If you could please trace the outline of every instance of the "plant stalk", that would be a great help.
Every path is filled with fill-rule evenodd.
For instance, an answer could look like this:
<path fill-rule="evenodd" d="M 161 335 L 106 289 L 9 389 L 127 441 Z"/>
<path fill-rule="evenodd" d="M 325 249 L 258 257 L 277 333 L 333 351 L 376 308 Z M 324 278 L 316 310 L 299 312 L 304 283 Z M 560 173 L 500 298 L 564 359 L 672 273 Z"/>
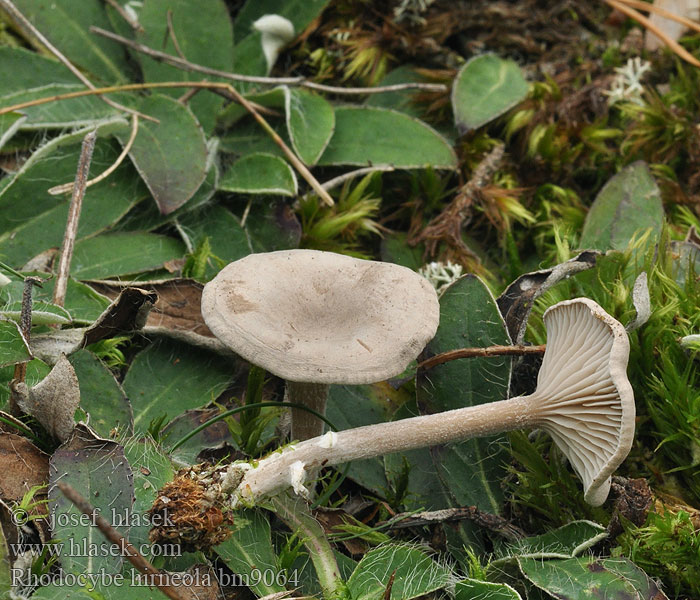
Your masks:
<path fill-rule="evenodd" d="M 282 494 L 272 499 L 272 505 L 277 516 L 295 533 L 300 537 L 307 549 L 318 578 L 323 595 L 326 600 L 339 600 L 343 598 L 347 598 L 346 587 L 341 577 L 337 562 L 332 548 L 320 524 L 309 512 L 308 506 L 305 501 L 286 494 Z"/>

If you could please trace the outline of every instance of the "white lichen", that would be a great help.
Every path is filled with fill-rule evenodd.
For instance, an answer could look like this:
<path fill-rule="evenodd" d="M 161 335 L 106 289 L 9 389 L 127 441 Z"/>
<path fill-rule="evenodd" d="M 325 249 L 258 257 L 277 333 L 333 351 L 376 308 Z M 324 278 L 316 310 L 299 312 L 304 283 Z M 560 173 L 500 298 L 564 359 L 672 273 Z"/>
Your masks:
<path fill-rule="evenodd" d="M 631 102 L 642 106 L 643 102 L 642 96 L 643 88 L 641 82 L 642 77 L 651 69 L 651 63 L 647 61 L 643 61 L 640 57 L 629 58 L 626 64 L 622 67 L 615 68 L 616 76 L 612 82 L 610 90 L 604 90 L 603 93 L 608 97 L 608 101 L 610 105 L 623 101 Z"/>
<path fill-rule="evenodd" d="M 420 25 L 425 23 L 425 19 L 422 17 L 422 13 L 426 12 L 429 7 L 436 1 L 434 0 L 400 0 L 399 4 L 394 9 L 394 20 L 396 23 L 407 22 L 411 24 Z"/>
<path fill-rule="evenodd" d="M 436 290 L 439 296 L 445 291 L 447 287 L 453 283 L 463 275 L 463 269 L 461 265 L 448 261 L 447 263 L 437 262 L 430 262 L 419 269 L 419 274 L 426 278 Z"/>
<path fill-rule="evenodd" d="M 333 448 L 336 444 L 338 436 L 334 431 L 329 431 L 319 438 L 318 445 L 319 447 L 328 449 Z"/>

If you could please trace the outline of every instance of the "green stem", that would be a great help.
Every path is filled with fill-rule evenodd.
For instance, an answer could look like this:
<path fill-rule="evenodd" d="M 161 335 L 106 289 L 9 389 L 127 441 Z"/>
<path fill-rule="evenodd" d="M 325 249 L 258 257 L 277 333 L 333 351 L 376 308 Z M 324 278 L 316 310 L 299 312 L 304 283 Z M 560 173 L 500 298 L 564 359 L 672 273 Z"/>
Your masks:
<path fill-rule="evenodd" d="M 293 532 L 299 535 L 307 549 L 318 578 L 324 598 L 328 600 L 349 600 L 349 595 L 346 584 L 342 579 L 333 550 L 325 534 L 317 520 L 310 514 L 307 504 L 302 500 L 285 493 L 271 498 L 275 513 Z"/>
<path fill-rule="evenodd" d="M 170 452 L 174 451 L 185 443 L 190 439 L 211 425 L 230 416 L 249 410 L 268 407 L 301 409 L 311 413 L 319 419 L 323 420 L 333 431 L 337 431 L 337 429 L 330 420 L 328 420 L 325 416 L 302 404 L 287 402 L 260 402 L 235 408 L 223 412 L 202 424 L 187 434 L 172 446 L 169 448 Z"/>

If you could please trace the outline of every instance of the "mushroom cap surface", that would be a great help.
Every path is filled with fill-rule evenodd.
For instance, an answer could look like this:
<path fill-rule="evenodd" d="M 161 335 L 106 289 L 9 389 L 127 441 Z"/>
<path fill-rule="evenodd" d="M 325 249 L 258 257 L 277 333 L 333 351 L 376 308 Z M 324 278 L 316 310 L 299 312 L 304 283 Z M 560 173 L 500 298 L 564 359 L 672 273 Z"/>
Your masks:
<path fill-rule="evenodd" d="M 311 250 L 288 250 L 250 255 L 228 265 L 203 289 L 202 314 L 207 325 L 218 338 L 242 357 L 274 374 L 290 381 L 303 382 L 360 384 L 381 381 L 400 374 L 434 336 L 439 322 L 439 307 L 436 292 L 426 279 L 407 268 L 395 264 L 358 259 L 330 252 Z"/>
<path fill-rule="evenodd" d="M 540 425 L 551 435 L 583 482 L 585 500 L 595 506 L 602 504 L 608 496 L 612 474 L 627 456 L 632 444 L 635 426 L 635 408 L 633 391 L 626 374 L 629 352 L 628 336 L 623 326 L 606 312 L 595 302 L 585 297 L 558 303 L 545 312 L 544 319 L 547 329 L 547 347 L 539 373 L 537 389 L 531 398 L 536 403 Z"/>

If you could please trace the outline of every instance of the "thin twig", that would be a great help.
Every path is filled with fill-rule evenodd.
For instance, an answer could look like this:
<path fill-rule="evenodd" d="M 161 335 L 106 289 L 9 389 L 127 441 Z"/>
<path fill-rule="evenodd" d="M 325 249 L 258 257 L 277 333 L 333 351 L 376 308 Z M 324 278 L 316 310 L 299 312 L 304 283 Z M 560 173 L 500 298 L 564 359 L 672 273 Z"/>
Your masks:
<path fill-rule="evenodd" d="M 185 600 L 186 596 L 175 587 L 167 583 L 168 579 L 167 573 L 162 572 L 154 566 L 123 536 L 81 495 L 71 486 L 63 482 L 57 482 L 57 487 L 70 502 L 84 514 L 90 516 L 90 522 L 95 525 L 108 541 L 117 546 L 121 554 L 141 573 L 147 577 L 146 581 L 150 582 L 172 600 Z"/>
<path fill-rule="evenodd" d="M 450 361 L 463 358 L 506 356 L 514 356 L 530 354 L 541 354 L 545 352 L 546 345 L 530 346 L 523 346 L 519 345 L 511 346 L 496 345 L 492 346 L 479 348 L 465 348 L 453 350 L 438 354 L 419 363 L 417 368 L 425 370 Z"/>
<path fill-rule="evenodd" d="M 115 0 L 105 0 L 109 5 L 113 7 L 126 23 L 133 29 L 138 32 L 144 32 L 144 30 L 140 23 L 134 20 L 122 6 Z"/>
<path fill-rule="evenodd" d="M 288 146 L 264 118 L 247 99 L 240 94 L 234 87 L 229 85 L 227 89 L 232 95 L 237 102 L 243 106 L 281 149 L 287 158 L 322 200 L 329 206 L 333 206 L 334 202 L 331 196 L 321 185 L 304 164 Z"/>
<path fill-rule="evenodd" d="M 700 33 L 700 23 L 686 17 L 681 16 L 667 10 L 659 6 L 638 0 L 618 0 L 618 1 L 635 9 L 647 12 L 655 13 L 662 17 L 672 20 L 686 26 L 686 27 Z"/>
<path fill-rule="evenodd" d="M 430 256 L 435 255 L 439 244 L 444 241 L 456 252 L 471 258 L 475 258 L 474 253 L 467 247 L 462 238 L 462 230 L 470 215 L 474 201 L 478 197 L 479 191 L 488 184 L 496 171 L 500 168 L 504 154 L 504 144 L 498 144 L 487 153 L 475 169 L 469 181 L 461 187 L 453 200 L 419 232 L 408 239 L 408 245 L 415 246 L 424 241 L 426 249 L 425 253 Z"/>
<path fill-rule="evenodd" d="M 488 530 L 499 534 L 513 541 L 526 537 L 525 532 L 503 517 L 481 511 L 475 506 L 466 506 L 433 511 L 427 511 L 419 513 L 406 513 L 397 515 L 385 524 L 393 530 L 412 527 L 430 526 L 441 523 L 465 520 L 471 520 L 479 526 Z"/>
<path fill-rule="evenodd" d="M 156 82 L 127 84 L 84 90 L 49 96 L 19 103 L 14 105 L 0 108 L 0 115 L 48 103 L 101 94 L 152 89 L 187 88 L 209 89 L 233 101 L 232 95 L 228 92 L 230 85 L 226 83 L 202 81 L 173 81 L 171 82 Z"/>
<path fill-rule="evenodd" d="M 248 201 L 240 221 L 240 226 L 244 228 L 251 209 L 253 200 L 253 197 L 251 196 Z"/>
<path fill-rule="evenodd" d="M 100 174 L 86 183 L 86 188 L 94 185 L 105 179 L 115 171 L 127 156 L 135 140 L 138 129 L 138 117 L 135 113 L 132 117 L 132 127 L 130 136 L 120 155 L 113 164 Z M 70 182 L 49 189 L 48 193 L 52 195 L 58 195 L 70 192 L 74 189 L 75 183 Z"/>
<path fill-rule="evenodd" d="M 167 29 L 166 34 L 166 38 L 169 37 L 173 43 L 175 50 L 180 58 L 185 61 L 187 60 L 180 46 L 177 38 L 175 33 L 172 18 L 173 9 L 168 9 L 166 13 Z"/>
<path fill-rule="evenodd" d="M 180 97 L 176 100 L 181 104 L 186 105 L 193 97 L 202 90 L 198 88 L 192 88 L 188 90 Z"/>
<path fill-rule="evenodd" d="M 227 72 L 196 64 L 175 56 L 155 50 L 147 46 L 124 37 L 110 31 L 105 30 L 95 26 L 91 26 L 89 31 L 124 45 L 131 49 L 156 59 L 187 71 L 199 72 L 208 75 L 241 82 L 265 84 L 298 84 L 305 80 L 301 77 L 273 78 L 256 76 L 240 75 Z"/>
<path fill-rule="evenodd" d="M 87 87 L 92 90 L 96 89 L 92 83 L 32 24 L 14 4 L 11 0 L 0 0 L 0 5 L 8 14 L 33 35 L 63 64 Z M 137 112 L 116 102 L 106 97 L 101 96 L 101 99 L 110 106 L 118 110 L 127 112 L 132 114 Z M 151 117 L 137 113 L 141 116 L 150 120 L 155 120 Z"/>
<path fill-rule="evenodd" d="M 160 83 L 132 84 L 71 93 L 22 103 L 0 109 L 0 115 L 10 112 L 52 101 L 64 100 L 88 95 L 119 91 L 125 91 L 141 89 L 158 88 L 190 87 L 197 88 L 224 90 L 236 101 L 246 108 L 281 149 L 287 158 L 322 200 L 330 206 L 334 204 L 333 199 L 308 169 L 267 122 L 260 114 L 251 103 L 229 84 L 213 82 L 158 82 Z"/>
<path fill-rule="evenodd" d="M 612 7 L 638 22 L 658 37 L 674 52 L 685 61 L 697 67 L 700 67 L 700 61 L 691 54 L 677 42 L 664 33 L 661 29 L 654 24 L 646 17 L 636 10 L 618 0 L 602 0 L 607 4 Z"/>
<path fill-rule="evenodd" d="M 24 284 L 21 307 L 20 318 L 20 330 L 26 344 L 29 348 L 31 333 L 33 301 L 32 294 L 33 286 L 36 285 L 42 288 L 42 279 L 35 276 L 29 276 L 24 278 Z M 13 378 L 19 382 L 24 382 L 26 378 L 26 363 L 22 362 L 15 365 Z M 11 412 L 15 415 L 15 409 L 19 410 L 11 396 L 10 403 Z"/>
<path fill-rule="evenodd" d="M 117 42 L 157 60 L 159 60 L 186 71 L 198 72 L 209 75 L 235 81 L 268 85 L 284 85 L 299 86 L 335 94 L 362 95 L 382 93 L 414 89 L 436 92 L 448 92 L 448 87 L 443 84 L 414 83 L 404 83 L 385 86 L 354 88 L 347 88 L 325 85 L 309 81 L 302 77 L 269 77 L 242 75 L 214 69 L 185 60 L 166 53 L 155 50 L 149 47 L 98 27 L 92 26 L 89 31 Z"/>
<path fill-rule="evenodd" d="M 438 84 L 414 82 L 408 82 L 383 86 L 369 87 L 344 87 L 332 86 L 305 80 L 299 83 L 299 86 L 329 93 L 341 95 L 368 95 L 400 91 L 408 90 L 412 89 L 433 92 L 448 92 L 448 87 L 443 84 Z"/>
<path fill-rule="evenodd" d="M 58 268 L 58 274 L 53 293 L 53 303 L 60 306 L 64 306 L 65 298 L 70 271 L 70 265 L 76 238 L 79 220 L 93 153 L 97 137 L 96 129 L 87 134 L 83 140 L 75 179 L 66 227 L 62 244 Z"/>
<path fill-rule="evenodd" d="M 390 172 L 395 170 L 394 166 L 387 165 L 382 166 L 377 166 L 365 167 L 348 172 L 329 180 L 322 184 L 323 188 L 326 190 L 330 190 L 335 188 L 349 180 L 374 172 Z"/>

